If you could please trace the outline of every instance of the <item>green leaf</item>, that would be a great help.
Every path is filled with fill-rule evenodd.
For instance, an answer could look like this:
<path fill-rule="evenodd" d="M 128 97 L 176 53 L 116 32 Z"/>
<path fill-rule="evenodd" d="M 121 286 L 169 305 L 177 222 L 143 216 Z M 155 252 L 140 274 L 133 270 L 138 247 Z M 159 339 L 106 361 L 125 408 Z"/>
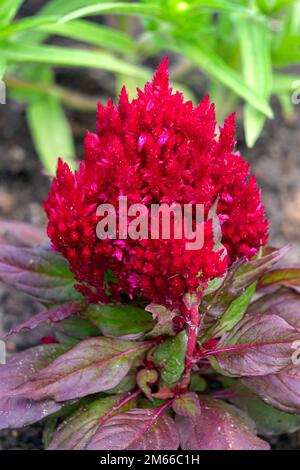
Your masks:
<path fill-rule="evenodd" d="M 254 13 L 256 11 L 252 8 L 250 8 L 239 3 L 234 1 L 214 0 L 197 0 L 192 3 L 191 7 L 182 11 L 195 10 L 201 8 L 201 11 L 208 9 L 209 10 L 229 12 L 234 12 L 232 13 L 240 12 L 249 15 Z M 180 2 L 185 4 L 186 2 Z"/>
<path fill-rule="evenodd" d="M 136 380 L 138 385 L 148 399 L 152 401 L 153 400 L 150 386 L 149 385 L 155 384 L 158 379 L 158 374 L 156 370 L 154 369 L 142 369 L 137 373 Z"/>
<path fill-rule="evenodd" d="M 90 304 L 80 315 L 87 319 L 102 332 L 102 334 L 110 336 L 121 336 L 132 335 L 145 332 L 149 330 L 155 325 L 151 315 L 143 309 L 133 305 L 127 304 L 129 305 L 120 304 L 112 305 L 106 304 L 100 305 Z"/>
<path fill-rule="evenodd" d="M 83 406 L 65 419 L 53 434 L 50 446 L 49 447 L 50 450 L 83 450 L 86 446 L 104 420 L 113 415 L 115 408 L 119 405 L 121 406 L 118 412 L 122 412 L 127 411 L 136 406 L 136 398 L 134 396 L 122 406 L 122 399 L 124 395 L 117 395 L 106 398 L 101 398 L 96 400 L 89 404 Z"/>
<path fill-rule="evenodd" d="M 223 315 L 233 301 L 243 293 L 245 289 L 249 287 L 254 282 L 260 279 L 262 275 L 266 273 L 274 264 L 278 262 L 280 258 L 284 256 L 288 250 L 288 246 L 278 250 L 274 249 L 270 249 L 264 256 L 257 255 L 255 259 L 245 263 L 240 260 L 232 265 L 219 288 L 215 291 L 203 297 L 200 307 L 200 315 L 205 314 L 206 322 L 209 326 Z"/>
<path fill-rule="evenodd" d="M 300 429 L 300 416 L 287 413 L 274 408 L 264 402 L 250 391 L 250 390 L 239 382 L 231 379 L 226 379 L 224 383 L 229 391 L 236 395 L 232 401 L 252 418 L 256 425 L 259 434 L 268 436 L 273 435 L 279 435 L 285 433 L 294 432 Z"/>
<path fill-rule="evenodd" d="M 270 447 L 268 443 L 256 437 L 255 432 L 255 425 L 247 416 L 232 405 L 230 405 L 222 400 L 213 399 L 207 396 L 200 396 L 201 414 L 197 420 L 194 420 L 186 417 L 176 416 L 176 424 L 180 434 L 181 440 L 180 444 L 183 451 L 196 449 L 201 451 L 220 450 L 269 450 Z"/>
<path fill-rule="evenodd" d="M 250 303 L 252 297 L 256 289 L 257 282 L 254 282 L 236 299 L 232 302 L 228 308 L 212 327 L 206 332 L 205 331 L 204 335 L 201 341 L 217 337 L 230 330 L 242 319 Z"/>
<path fill-rule="evenodd" d="M 42 84 L 51 87 L 54 81 L 54 76 L 50 68 L 37 65 L 25 68 L 25 73 L 35 82 L 37 82 L 36 94 L 34 90 L 28 94 L 29 104 L 27 108 L 27 117 L 28 123 L 37 152 L 44 167 L 50 174 L 54 174 L 57 166 L 57 158 L 61 157 L 69 164 L 71 168 L 75 168 L 74 160 L 75 150 L 72 134 L 70 126 L 58 97 L 50 93 L 39 93 L 38 86 Z"/>
<path fill-rule="evenodd" d="M 103 47 L 117 51 L 117 52 L 126 53 L 135 49 L 136 47 L 134 42 L 130 36 L 120 31 L 88 21 L 82 20 L 77 20 L 61 24 L 50 24 L 40 27 L 39 30 L 52 34 L 68 37 L 72 39 L 101 47 Z"/>
<path fill-rule="evenodd" d="M 187 345 L 187 335 L 185 331 L 183 331 L 176 336 L 177 337 L 167 339 L 160 345 L 155 349 L 153 356 L 154 362 L 157 367 L 161 369 L 161 377 L 164 382 L 168 384 L 173 384 L 179 380 L 184 370 L 185 364 L 185 357 Z"/>
<path fill-rule="evenodd" d="M 44 64 L 68 67 L 81 67 L 98 68 L 109 71 L 119 73 L 123 73 L 132 76 L 148 78 L 149 74 L 144 68 L 136 66 L 115 57 L 109 53 L 87 50 L 72 48 L 43 45 L 37 45 L 15 44 L 3 43 L 1 52 L 11 63 L 18 64 L 26 64 L 31 63 Z"/>
<path fill-rule="evenodd" d="M 125 377 L 123 378 L 119 384 L 111 389 L 105 391 L 105 394 L 110 395 L 112 395 L 122 393 L 128 393 L 128 392 L 133 390 L 136 386 L 136 371 L 134 366 Z"/>
<path fill-rule="evenodd" d="M 57 18 L 40 17 L 36 16 L 37 17 L 31 17 L 25 18 L 8 25 L 0 31 L 0 39 L 6 38 L 22 32 L 35 29 L 46 24 L 56 23 Z"/>
<path fill-rule="evenodd" d="M 27 108 L 27 119 L 35 147 L 41 161 L 44 167 L 50 174 L 54 174 L 57 166 L 57 159 L 60 155 L 73 168 L 75 168 L 74 158 L 75 150 L 71 129 L 59 99 L 52 91 L 52 87 L 54 80 L 54 76 L 50 68 L 37 65 L 23 68 L 23 74 L 32 80 L 32 89 L 20 90 L 12 88 L 15 95 L 19 99 L 28 98 L 29 104 Z M 44 92 L 39 89 L 44 86 L 46 87 Z M 37 83 L 36 90 L 33 86 Z M 49 92 L 45 91 L 49 88 Z"/>
<path fill-rule="evenodd" d="M 198 395 L 193 392 L 189 392 L 185 394 L 177 396 L 172 405 L 174 412 L 178 415 L 191 418 L 192 420 L 196 420 L 201 415 L 201 410 Z"/>
<path fill-rule="evenodd" d="M 52 96 L 45 96 L 44 98 L 29 105 L 27 109 L 27 119 L 35 147 L 45 169 L 51 174 L 55 174 L 57 163 L 57 158 L 61 157 L 73 168 L 75 168 L 74 158 L 75 154 L 75 149 L 72 136 L 72 132 L 70 126 L 63 109 L 58 99 Z"/>
<path fill-rule="evenodd" d="M 281 286 L 294 287 L 298 291 L 300 284 L 300 266 L 281 266 L 283 267 L 276 268 L 271 270 L 262 276 L 259 280 L 258 285 L 258 289 L 266 290 Z"/>
<path fill-rule="evenodd" d="M 171 417 L 164 411 L 168 405 L 167 403 L 157 408 L 150 408 L 146 409 L 136 408 L 126 412 L 117 414 L 104 421 L 101 427 L 99 427 L 96 433 L 87 446 L 85 450 L 101 450 L 101 449 L 122 451 L 127 450 L 163 450 L 161 449 L 176 450 L 179 446 L 179 438 L 175 423 Z"/>
<path fill-rule="evenodd" d="M 268 20 L 257 20 L 257 18 L 251 19 L 239 16 L 236 20 L 236 26 L 240 44 L 243 74 L 245 81 L 257 96 L 261 96 L 261 98 L 264 102 L 268 102 L 271 93 L 272 83 L 272 67 L 271 60 L 270 39 L 269 24 Z M 246 103 L 244 109 L 244 121 L 246 142 L 249 147 L 253 146 L 260 134 L 265 122 L 265 114 L 259 111 L 249 103 Z"/>
<path fill-rule="evenodd" d="M 83 408 L 84 405 L 88 405 L 93 401 L 93 397 L 86 397 L 76 401 L 72 402 L 68 402 L 60 409 L 54 413 L 50 416 L 46 418 L 42 437 L 44 448 L 48 448 L 51 442 L 52 436 L 57 426 L 62 419 L 67 419 L 70 415 L 75 413 L 79 408 Z"/>
<path fill-rule="evenodd" d="M 279 74 L 278 73 L 273 75 L 273 80 L 272 87 L 273 93 L 278 94 L 289 92 L 291 93 L 297 90 L 300 90 L 300 75 L 296 76 L 297 75 Z"/>
<path fill-rule="evenodd" d="M 223 122 L 230 114 L 236 110 L 239 104 L 239 97 L 234 92 L 215 80 L 211 80 L 211 83 L 209 84 L 208 93 L 210 97 L 212 102 L 215 103 L 216 109 L 216 118 L 217 122 Z"/>
<path fill-rule="evenodd" d="M 152 4 L 131 3 L 121 2 L 110 2 L 108 3 L 98 3 L 75 10 L 64 16 L 60 20 L 61 23 L 88 16 L 111 13 L 117 14 L 145 16 L 156 17 L 161 17 L 163 13 L 159 7 Z"/>
<path fill-rule="evenodd" d="M 178 41 L 176 45 L 170 47 L 176 52 L 187 57 L 191 60 L 205 72 L 216 79 L 221 82 L 249 103 L 268 117 L 272 117 L 273 113 L 267 101 L 263 99 L 247 85 L 240 75 L 233 69 L 227 65 L 219 55 L 203 43 L 199 44 L 190 44 Z"/>
<path fill-rule="evenodd" d="M 0 25 L 4 26 L 6 25 L 13 19 L 24 0 L 0 0 Z"/>
<path fill-rule="evenodd" d="M 207 383 L 204 378 L 201 375 L 195 374 L 193 376 L 192 374 L 190 385 L 190 390 L 195 391 L 201 392 L 205 391 L 207 387 Z"/>
<path fill-rule="evenodd" d="M 296 114 L 294 110 L 293 101 L 292 101 L 290 93 L 287 92 L 285 93 L 276 94 L 279 101 L 281 107 L 281 111 L 286 122 L 291 122 L 295 121 L 296 117 Z M 297 90 L 295 96 L 298 101 L 299 98 L 299 93 Z"/>

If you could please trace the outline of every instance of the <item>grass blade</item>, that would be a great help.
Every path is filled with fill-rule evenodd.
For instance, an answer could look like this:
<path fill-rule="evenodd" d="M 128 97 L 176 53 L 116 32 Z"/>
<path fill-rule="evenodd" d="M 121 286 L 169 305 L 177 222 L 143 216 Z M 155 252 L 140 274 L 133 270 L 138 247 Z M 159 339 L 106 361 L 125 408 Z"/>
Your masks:
<path fill-rule="evenodd" d="M 1 81 L 3 77 L 6 69 L 6 61 L 4 57 L 0 56 L 0 79 Z"/>
<path fill-rule="evenodd" d="M 97 3 L 96 0 L 74 0 L 70 1 L 62 0 L 50 0 L 39 10 L 38 15 L 42 15 L 46 16 L 53 15 L 58 15 L 61 17 L 75 10 Z M 103 3 L 106 3 L 105 0 L 103 0 Z"/>
<path fill-rule="evenodd" d="M 119 2 L 111 3 L 98 3 L 81 8 L 75 10 L 64 16 L 60 20 L 61 23 L 67 22 L 76 19 L 92 15 L 114 13 L 114 14 L 135 15 L 142 16 L 159 17 L 163 17 L 163 11 L 158 6 L 149 4 L 133 3 Z"/>
<path fill-rule="evenodd" d="M 38 153 L 44 167 L 50 174 L 54 174 L 56 169 L 57 159 L 60 156 L 74 168 L 74 160 L 75 150 L 73 142 L 72 133 L 67 119 L 60 103 L 55 97 L 49 95 L 41 99 L 30 104 L 27 109 L 27 119 L 35 147 Z"/>

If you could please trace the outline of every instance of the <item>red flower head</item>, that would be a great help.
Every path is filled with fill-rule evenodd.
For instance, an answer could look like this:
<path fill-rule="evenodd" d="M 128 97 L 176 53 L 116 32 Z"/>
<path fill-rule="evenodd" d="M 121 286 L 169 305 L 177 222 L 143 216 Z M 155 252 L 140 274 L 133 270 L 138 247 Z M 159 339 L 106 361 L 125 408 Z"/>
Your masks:
<path fill-rule="evenodd" d="M 85 144 L 85 159 L 74 176 L 67 165 L 59 159 L 57 172 L 45 208 L 49 218 L 48 233 L 54 247 L 66 257 L 78 283 L 77 289 L 94 302 L 104 302 L 109 298 L 117 299 L 125 292 L 131 297 L 141 296 L 155 302 L 174 307 L 180 304 L 184 293 L 200 291 L 209 280 L 224 274 L 229 264 L 241 257 L 251 258 L 267 240 L 267 222 L 264 218 L 264 210 L 254 176 L 249 179 L 249 166 L 234 149 L 234 114 L 226 120 L 217 141 L 215 134 L 215 118 L 214 107 L 206 97 L 195 109 L 190 101 L 184 103 L 182 93 L 173 93 L 169 84 L 167 60 L 163 60 L 151 83 L 147 83 L 143 91 L 138 90 L 138 97 L 130 103 L 125 87 L 121 93 L 117 108 L 110 99 L 106 107 L 99 103 L 97 134 L 87 133 Z M 96 236 L 96 225 L 100 218 L 95 212 L 100 203 L 109 203 L 117 207 L 120 196 L 127 196 L 128 204 L 142 203 L 148 206 L 153 203 L 203 204 L 205 209 L 204 246 L 197 250 L 186 250 L 185 240 L 128 239 L 124 240 L 111 239 L 101 240 Z M 212 220 L 208 214 L 214 203 L 222 231 L 222 245 L 215 245 Z"/>

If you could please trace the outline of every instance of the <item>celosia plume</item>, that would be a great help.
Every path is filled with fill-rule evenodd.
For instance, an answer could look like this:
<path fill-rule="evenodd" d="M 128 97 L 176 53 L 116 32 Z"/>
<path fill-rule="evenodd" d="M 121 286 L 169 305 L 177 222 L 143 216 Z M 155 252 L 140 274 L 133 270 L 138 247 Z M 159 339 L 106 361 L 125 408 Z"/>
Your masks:
<path fill-rule="evenodd" d="M 224 275 L 229 264 L 241 257 L 251 258 L 266 241 L 268 224 L 264 217 L 264 210 L 254 176 L 249 179 L 249 166 L 234 149 L 235 142 L 234 135 L 235 127 L 233 114 L 226 120 L 217 141 L 215 133 L 215 112 L 207 97 L 195 108 L 190 101 L 184 102 L 182 93 L 173 93 L 169 84 L 167 61 L 163 60 L 151 83 L 147 83 L 143 91 L 138 90 L 138 97 L 130 103 L 125 87 L 122 91 L 117 108 L 110 99 L 106 107 L 99 103 L 97 130 L 95 134 L 88 132 L 85 142 L 85 160 L 80 165 L 78 172 L 72 174 L 67 164 L 60 161 L 45 208 L 49 218 L 48 234 L 55 249 L 63 254 L 68 261 L 78 283 L 77 289 L 94 302 L 104 302 L 111 296 L 116 300 L 125 292 L 131 297 L 141 296 L 158 303 L 175 306 L 180 304 L 185 293 L 199 291 L 212 279 Z M 203 204 L 205 209 L 205 234 L 204 245 L 200 250 L 186 251 L 185 240 L 141 240 L 98 240 L 96 233 L 96 226 L 99 218 L 96 214 L 97 205 L 108 202 L 117 208 L 119 197 L 124 195 L 128 197 L 128 204 L 141 203 L 148 205 L 164 203 L 191 204 Z M 215 247 L 212 220 L 207 215 L 216 202 L 218 216 L 222 232 L 222 247 Z"/>

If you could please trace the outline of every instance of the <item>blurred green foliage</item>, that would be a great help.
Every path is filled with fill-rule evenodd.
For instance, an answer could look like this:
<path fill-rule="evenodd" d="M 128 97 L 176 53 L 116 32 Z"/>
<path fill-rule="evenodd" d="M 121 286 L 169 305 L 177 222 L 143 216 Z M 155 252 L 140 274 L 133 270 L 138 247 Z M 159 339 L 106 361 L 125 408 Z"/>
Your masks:
<path fill-rule="evenodd" d="M 81 67 L 102 69 L 114 73 L 117 93 L 121 83 L 125 83 L 133 95 L 135 88 L 151 77 L 152 71 L 142 65 L 157 55 L 172 55 L 171 79 L 176 81 L 175 86 L 182 88 L 187 98 L 192 98 L 193 94 L 189 88 L 191 71 L 198 68 L 206 79 L 198 85 L 205 89 L 217 104 L 218 118 L 222 119 L 237 107 L 240 100 L 243 104 L 245 136 L 248 146 L 253 146 L 262 131 L 266 118 L 272 118 L 273 112 L 269 102 L 272 95 L 277 96 L 287 117 L 293 113 L 291 95 L 299 86 L 296 75 L 285 71 L 300 63 L 300 0 L 143 0 L 139 1 L 49 0 L 35 16 L 25 17 L 18 15 L 19 10 L 27 0 L 0 0 L 0 80 L 4 76 L 11 98 L 26 102 L 28 122 L 36 149 L 46 170 L 53 174 L 55 169 L 57 156 L 61 156 L 73 166 L 75 152 L 71 129 L 64 110 L 65 106 L 94 112 L 95 104 L 87 92 L 85 96 L 57 85 L 55 81 L 55 67 Z M 48 40 L 54 35 L 71 39 L 75 44 L 70 46 L 50 45 Z M 88 18 L 101 15 L 101 22 Z M 113 28 L 109 19 L 112 15 L 116 20 Z"/>

